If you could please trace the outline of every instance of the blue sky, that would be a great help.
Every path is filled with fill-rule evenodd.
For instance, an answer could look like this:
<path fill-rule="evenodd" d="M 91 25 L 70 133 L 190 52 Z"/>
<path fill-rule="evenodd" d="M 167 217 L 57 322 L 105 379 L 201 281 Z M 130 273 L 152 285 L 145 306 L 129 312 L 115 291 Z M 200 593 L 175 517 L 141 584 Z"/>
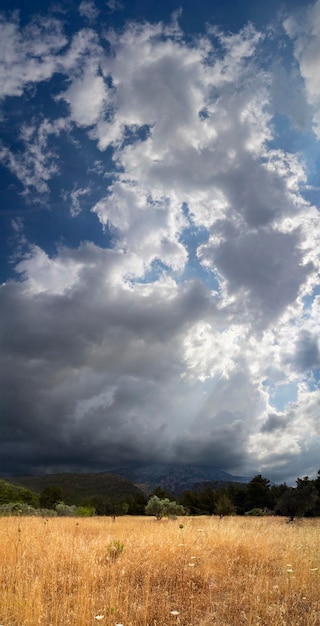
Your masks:
<path fill-rule="evenodd" d="M 210 464 L 235 474 L 252 475 L 259 471 L 273 480 L 292 482 L 298 475 L 315 475 L 319 467 L 320 290 L 319 286 L 320 200 L 319 150 L 320 128 L 320 1 L 257 2 L 253 0 L 162 2 L 137 1 L 23 2 L 4 0 L 0 19 L 0 300 L 1 372 L 0 473 L 100 470 L 115 464 L 161 462 Z"/>

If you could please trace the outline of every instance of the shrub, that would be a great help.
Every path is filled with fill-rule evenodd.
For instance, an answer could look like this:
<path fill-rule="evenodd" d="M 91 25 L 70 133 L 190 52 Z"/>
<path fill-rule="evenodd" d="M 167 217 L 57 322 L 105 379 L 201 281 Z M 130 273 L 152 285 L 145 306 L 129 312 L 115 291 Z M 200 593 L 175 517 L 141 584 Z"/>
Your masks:
<path fill-rule="evenodd" d="M 0 516 L 36 516 L 38 513 L 37 509 L 25 503 L 21 502 L 13 502 L 0 505 Z"/>
<path fill-rule="evenodd" d="M 77 507 L 74 505 L 69 506 L 63 502 L 59 502 L 56 506 L 55 509 L 59 517 L 73 517 L 77 515 Z"/>
<path fill-rule="evenodd" d="M 76 515 L 79 517 L 89 517 L 94 516 L 96 512 L 94 507 L 86 506 L 78 506 L 76 510 Z"/>
<path fill-rule="evenodd" d="M 260 508 L 254 508 L 246 512 L 245 513 L 246 516 L 263 516 L 265 515 L 264 511 Z"/>
<path fill-rule="evenodd" d="M 108 544 L 107 549 L 107 560 L 113 561 L 113 562 L 117 560 L 121 555 L 124 551 L 124 544 L 122 543 L 118 540 L 113 540 Z"/>

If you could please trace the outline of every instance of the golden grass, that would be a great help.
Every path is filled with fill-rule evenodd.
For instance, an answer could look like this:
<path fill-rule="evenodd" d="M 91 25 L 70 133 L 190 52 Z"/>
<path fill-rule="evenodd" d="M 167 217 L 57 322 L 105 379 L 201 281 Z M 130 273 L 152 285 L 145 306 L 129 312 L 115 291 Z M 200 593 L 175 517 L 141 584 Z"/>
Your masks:
<path fill-rule="evenodd" d="M 77 519 L 73 518 L 0 518 L 0 624 L 4 626 L 89 626 L 95 624 L 133 626 L 247 626 L 318 626 L 320 622 L 320 557 L 318 553 L 320 534 L 320 520 L 305 520 L 300 524 L 288 525 L 283 518 L 188 518 L 172 521 L 125 517 L 113 521 L 108 518 Z M 108 546 L 115 540 L 125 545 L 123 553 L 113 559 Z"/>

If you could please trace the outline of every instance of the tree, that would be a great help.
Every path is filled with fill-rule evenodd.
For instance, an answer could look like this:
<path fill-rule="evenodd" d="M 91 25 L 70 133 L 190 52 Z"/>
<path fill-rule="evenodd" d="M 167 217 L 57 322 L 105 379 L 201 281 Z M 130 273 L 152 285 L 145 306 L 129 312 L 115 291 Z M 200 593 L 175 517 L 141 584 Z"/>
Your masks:
<path fill-rule="evenodd" d="M 55 508 L 58 503 L 63 501 L 63 495 L 61 487 L 57 485 L 47 485 L 44 489 L 40 495 L 40 504 L 41 508 L 51 509 L 55 509 Z"/>
<path fill-rule="evenodd" d="M 85 505 L 91 507 L 95 509 L 96 515 L 101 516 L 110 516 L 114 517 L 124 515 L 128 513 L 129 505 L 125 502 L 116 500 L 112 500 L 106 496 L 99 494 L 91 497 L 86 501 Z"/>
<path fill-rule="evenodd" d="M 299 488 L 290 488 L 282 494 L 276 504 L 276 510 L 282 514 L 288 516 L 290 521 L 293 522 L 295 517 L 302 517 L 307 513 L 313 509 L 318 499 L 318 495 L 316 489 L 311 485 L 307 485 L 303 487 L 299 484 Z"/>
<path fill-rule="evenodd" d="M 186 511 L 187 510 L 189 514 L 194 515 L 200 514 L 202 512 L 201 507 L 199 501 L 199 493 L 195 491 L 190 490 L 186 490 L 183 494 L 181 501 L 181 502 Z"/>
<path fill-rule="evenodd" d="M 128 509 L 128 514 L 131 515 L 144 515 L 145 511 L 145 507 L 147 503 L 147 497 L 142 493 L 138 493 L 133 497 L 131 497 L 127 499 L 129 508 Z"/>
<path fill-rule="evenodd" d="M 149 499 L 145 509 L 146 516 L 147 515 L 155 516 L 157 520 L 161 520 L 164 517 L 174 517 L 178 515 L 183 515 L 185 512 L 183 506 L 178 504 L 174 501 L 170 501 L 168 498 L 162 499 L 155 495 Z"/>
<path fill-rule="evenodd" d="M 22 502 L 31 506 L 35 508 L 39 508 L 39 497 L 35 493 L 30 490 L 26 488 L 20 487 L 18 493 L 18 501 Z"/>
<path fill-rule="evenodd" d="M 259 508 L 263 509 L 272 507 L 273 503 L 270 488 L 270 481 L 266 478 L 262 477 L 262 475 L 258 474 L 248 483 L 247 488 L 246 501 L 245 499 L 246 510 L 250 510 L 255 508 Z"/>
<path fill-rule="evenodd" d="M 199 507 L 202 513 L 211 515 L 214 514 L 217 498 L 217 491 L 213 489 L 212 485 L 208 485 L 199 493 L 198 497 Z"/>
<path fill-rule="evenodd" d="M 232 501 L 226 493 L 222 492 L 220 492 L 217 499 L 215 507 L 215 513 L 221 517 L 225 515 L 230 515 L 235 514 L 236 510 L 236 508 Z"/>
<path fill-rule="evenodd" d="M 156 495 L 158 498 L 162 499 L 166 499 L 173 500 L 172 494 L 171 494 L 160 486 L 156 487 L 152 494 L 152 495 Z"/>
<path fill-rule="evenodd" d="M 226 488 L 226 492 L 228 496 L 236 508 L 236 512 L 238 515 L 242 515 L 245 513 L 246 509 L 245 503 L 247 490 L 247 485 L 239 483 L 230 483 Z"/>

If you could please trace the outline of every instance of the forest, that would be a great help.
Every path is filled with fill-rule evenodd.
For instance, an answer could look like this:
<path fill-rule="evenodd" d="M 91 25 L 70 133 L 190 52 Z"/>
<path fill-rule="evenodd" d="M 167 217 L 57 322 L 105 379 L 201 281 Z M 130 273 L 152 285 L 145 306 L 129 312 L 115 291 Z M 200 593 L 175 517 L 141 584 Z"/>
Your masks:
<path fill-rule="evenodd" d="M 291 522 L 296 518 L 320 516 L 320 469 L 316 478 L 310 480 L 308 476 L 297 479 L 294 488 L 285 483 L 273 484 L 259 473 L 247 483 L 202 483 L 178 495 L 170 493 L 159 486 L 152 493 L 146 494 L 132 484 L 132 490 L 122 490 L 116 476 L 108 476 L 108 481 L 101 487 L 101 478 L 84 489 L 83 484 L 86 475 L 73 475 L 72 487 L 65 490 L 61 485 L 48 482 L 41 492 L 36 492 L 23 486 L 0 479 L 0 515 L 18 514 L 25 515 L 91 516 L 152 515 L 153 508 L 150 504 L 150 498 L 156 498 L 157 504 L 166 502 L 166 510 L 174 512 L 173 502 L 177 504 L 177 512 L 192 516 L 203 515 L 217 515 L 221 517 L 228 515 L 245 515 L 249 516 L 280 515 L 288 517 Z"/>

